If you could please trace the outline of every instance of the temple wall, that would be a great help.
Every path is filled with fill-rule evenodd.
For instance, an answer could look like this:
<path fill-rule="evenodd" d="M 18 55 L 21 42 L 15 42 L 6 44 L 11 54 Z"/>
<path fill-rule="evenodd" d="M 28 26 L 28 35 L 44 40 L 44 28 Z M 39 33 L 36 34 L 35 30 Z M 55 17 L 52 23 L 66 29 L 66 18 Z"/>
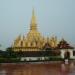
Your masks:
<path fill-rule="evenodd" d="M 61 52 L 60 56 L 61 54 L 61 58 L 65 58 L 65 53 L 68 52 L 70 53 L 70 57 L 71 59 L 75 57 L 73 55 L 73 51 L 74 50 L 70 49 L 65 50 L 67 49 L 62 49 Z"/>

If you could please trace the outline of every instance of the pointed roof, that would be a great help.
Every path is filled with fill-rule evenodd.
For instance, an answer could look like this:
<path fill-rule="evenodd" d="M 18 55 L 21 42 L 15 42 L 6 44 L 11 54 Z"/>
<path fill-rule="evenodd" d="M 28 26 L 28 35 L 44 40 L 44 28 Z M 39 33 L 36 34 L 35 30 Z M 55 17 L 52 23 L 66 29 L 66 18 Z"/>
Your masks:
<path fill-rule="evenodd" d="M 32 11 L 32 16 L 31 21 L 30 30 L 37 30 L 37 26 L 35 13 L 34 10 L 34 7 Z"/>
<path fill-rule="evenodd" d="M 67 42 L 67 40 L 66 42 L 63 38 L 59 43 L 57 48 L 60 49 L 74 49 L 74 47 L 70 46 Z"/>
<path fill-rule="evenodd" d="M 42 49 L 47 50 L 52 50 L 52 49 L 49 43 L 47 42 L 46 42 Z"/>

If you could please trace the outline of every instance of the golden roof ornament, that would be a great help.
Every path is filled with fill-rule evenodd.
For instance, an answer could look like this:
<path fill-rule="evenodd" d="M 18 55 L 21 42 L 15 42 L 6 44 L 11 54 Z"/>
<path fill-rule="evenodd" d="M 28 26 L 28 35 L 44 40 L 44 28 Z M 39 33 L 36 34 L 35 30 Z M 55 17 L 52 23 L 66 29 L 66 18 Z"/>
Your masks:
<path fill-rule="evenodd" d="M 35 14 L 34 9 L 34 7 L 32 13 L 31 23 L 30 30 L 37 30 L 37 26 Z"/>

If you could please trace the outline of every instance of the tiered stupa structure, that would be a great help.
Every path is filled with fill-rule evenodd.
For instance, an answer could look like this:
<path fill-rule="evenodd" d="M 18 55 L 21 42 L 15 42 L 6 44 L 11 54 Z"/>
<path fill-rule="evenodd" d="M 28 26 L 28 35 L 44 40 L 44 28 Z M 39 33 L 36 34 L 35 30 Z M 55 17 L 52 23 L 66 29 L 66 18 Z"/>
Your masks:
<path fill-rule="evenodd" d="M 33 8 L 31 21 L 30 25 L 30 29 L 26 36 L 23 36 L 19 35 L 14 42 L 13 46 L 12 44 L 12 49 L 15 51 L 38 51 L 42 49 L 47 42 L 49 43 L 47 44 L 51 45 L 49 46 L 53 48 L 57 46 L 57 38 L 56 37 L 48 38 L 43 37 L 39 31 L 38 30 L 37 26 L 36 17 L 34 11 L 34 10 Z"/>

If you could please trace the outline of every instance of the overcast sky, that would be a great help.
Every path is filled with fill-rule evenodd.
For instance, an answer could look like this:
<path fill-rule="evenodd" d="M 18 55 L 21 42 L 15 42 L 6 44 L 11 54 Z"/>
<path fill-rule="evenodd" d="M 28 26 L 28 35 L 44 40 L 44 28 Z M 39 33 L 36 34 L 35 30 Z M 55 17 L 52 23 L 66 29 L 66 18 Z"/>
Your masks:
<path fill-rule="evenodd" d="M 62 38 L 62 37 L 70 43 L 73 44 L 75 44 L 75 0 L 0 0 L 0 42 L 4 48 L 11 46 L 11 45 L 14 40 L 19 34 L 26 35 L 29 30 L 31 18 L 32 12 L 33 7 L 35 10 L 36 17 L 37 19 L 38 29 L 42 34 L 43 35 L 47 37 L 47 36 L 51 37 L 53 35 L 57 36 L 59 40 L 60 39 Z"/>

